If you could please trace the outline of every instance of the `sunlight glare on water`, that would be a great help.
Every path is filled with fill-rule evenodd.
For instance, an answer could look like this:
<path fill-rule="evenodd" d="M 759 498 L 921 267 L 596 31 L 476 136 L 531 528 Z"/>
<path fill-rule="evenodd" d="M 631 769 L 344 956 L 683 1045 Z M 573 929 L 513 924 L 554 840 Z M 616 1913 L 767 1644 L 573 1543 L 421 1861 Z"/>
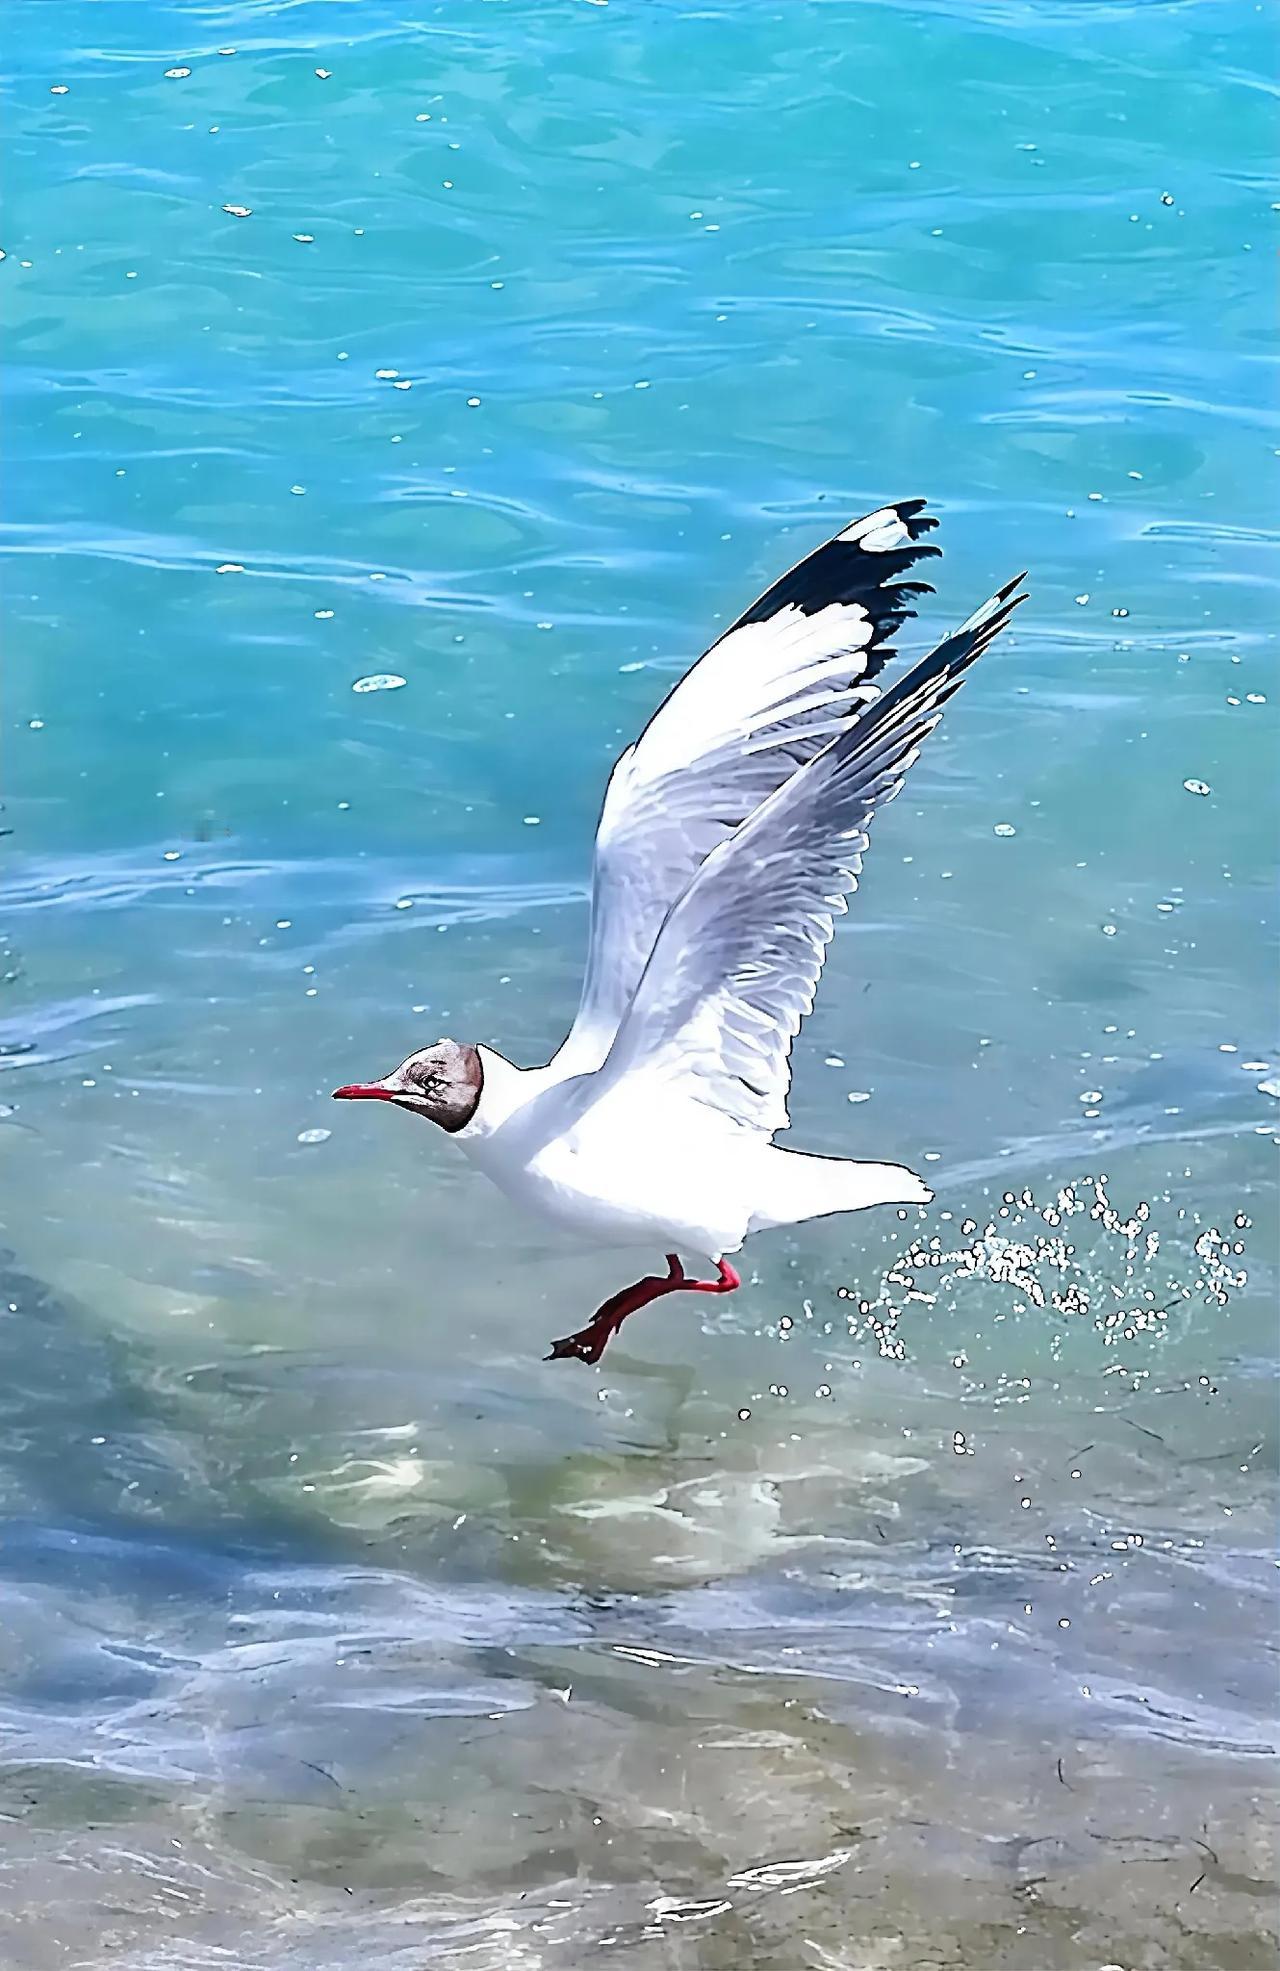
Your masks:
<path fill-rule="evenodd" d="M 111 1965 L 328 1971 L 371 1965 L 575 1971 L 615 1949 L 634 1967 L 1258 1971 L 1274 1954 L 1275 1211 L 1280 1053 L 1274 993 L 1275 530 L 1260 493 L 1279 447 L 1265 291 L 1275 145 L 1264 16 L 1250 5 L 1004 0 L 441 4 L 9 0 L 1 289 L 6 367 L 0 1101 L 0 1961 L 26 1971 Z M 796 1059 L 795 1145 L 912 1164 L 937 1193 L 930 1210 L 835 1219 L 751 1242 L 738 1296 L 646 1310 L 594 1371 L 541 1356 L 635 1269 L 635 1254 L 575 1254 L 515 1216 L 431 1131 L 328 1095 L 446 1032 L 544 1060 L 573 1013 L 585 936 L 589 841 L 610 764 L 691 659 L 772 577 L 858 512 L 928 494 L 946 553 L 902 649 L 916 654 L 1023 566 L 1032 599 L 971 677 L 875 838 Z"/>

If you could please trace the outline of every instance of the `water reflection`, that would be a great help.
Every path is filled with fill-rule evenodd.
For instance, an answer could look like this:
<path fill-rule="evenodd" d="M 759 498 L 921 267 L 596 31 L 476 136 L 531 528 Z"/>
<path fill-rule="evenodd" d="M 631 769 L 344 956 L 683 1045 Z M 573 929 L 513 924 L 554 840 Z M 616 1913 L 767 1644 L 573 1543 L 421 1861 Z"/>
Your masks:
<path fill-rule="evenodd" d="M 591 1942 L 643 1951 L 695 1934 L 702 1963 L 790 1936 L 787 1898 L 802 1894 L 813 1963 L 837 1963 L 888 1898 L 902 1938 L 938 1941 L 933 1918 L 903 1924 L 911 1877 L 924 1865 L 957 1882 L 951 1937 L 958 1953 L 1029 1908 L 1065 1940 L 1103 1896 L 1137 1936 L 1179 1932 L 1191 1887 L 1219 1914 L 1262 1892 L 1238 1810 L 1250 1767 L 1272 1753 L 1265 1520 L 1255 1482 L 1264 1404 L 1257 1380 L 1185 1375 L 1177 1335 L 1135 1327 L 1123 1378 L 1110 1376 L 1109 1334 L 1087 1325 L 1047 1381 L 1003 1371 L 989 1390 L 971 1360 L 942 1356 L 936 1294 L 921 1353 L 856 1355 L 803 1322 L 708 1341 L 774 1365 L 773 1383 L 733 1410 L 682 1372 L 630 1360 L 592 1397 L 594 1445 L 504 1433 L 503 1407 L 459 1364 L 403 1419 L 404 1380 L 298 1349 L 224 1347 L 183 1369 L 153 1341 L 124 1338 L 8 1260 L 1 1446 L 12 1515 L 0 1563 L 7 1585 L 3 1721 L 11 1924 L 63 1853 L 66 1825 L 109 1830 L 123 1898 L 171 1899 L 185 1911 L 180 1963 L 199 1963 L 198 1940 L 259 1935 L 245 1963 L 342 1964 L 352 1931 L 325 1906 L 340 1895 L 428 1962 L 567 1963 Z M 915 1267 L 952 1301 L 978 1294 L 1003 1325 L 1011 1279 L 936 1266 L 927 1236 L 888 1267 L 908 1334 Z M 1087 1219 L 1102 1248 L 1074 1261 L 1091 1297 L 1109 1284 L 1101 1260 L 1147 1250 L 1149 1217 L 1106 1207 Z M 1023 1258 L 1016 1270 L 1022 1324 L 1044 1315 Z M 1009 1834 L 1009 1799 L 1021 1800 L 1022 1836 Z"/>

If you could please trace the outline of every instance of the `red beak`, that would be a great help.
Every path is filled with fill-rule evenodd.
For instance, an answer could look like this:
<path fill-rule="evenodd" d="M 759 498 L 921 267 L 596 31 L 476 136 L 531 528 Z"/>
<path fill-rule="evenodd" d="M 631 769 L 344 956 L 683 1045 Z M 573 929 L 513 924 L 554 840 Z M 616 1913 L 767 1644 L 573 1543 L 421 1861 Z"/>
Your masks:
<path fill-rule="evenodd" d="M 377 1084 L 348 1084 L 333 1091 L 333 1099 L 371 1099 L 392 1101 L 394 1097 L 393 1092 Z"/>

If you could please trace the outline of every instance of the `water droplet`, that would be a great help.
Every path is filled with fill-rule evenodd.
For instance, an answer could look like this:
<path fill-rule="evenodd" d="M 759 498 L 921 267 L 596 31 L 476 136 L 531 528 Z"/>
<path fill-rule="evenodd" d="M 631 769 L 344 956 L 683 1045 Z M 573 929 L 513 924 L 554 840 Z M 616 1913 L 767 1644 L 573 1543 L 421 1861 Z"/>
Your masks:
<path fill-rule="evenodd" d="M 351 688 L 353 692 L 360 693 L 397 689 L 405 686 L 407 680 L 398 674 L 380 673 L 362 677 L 354 681 Z"/>

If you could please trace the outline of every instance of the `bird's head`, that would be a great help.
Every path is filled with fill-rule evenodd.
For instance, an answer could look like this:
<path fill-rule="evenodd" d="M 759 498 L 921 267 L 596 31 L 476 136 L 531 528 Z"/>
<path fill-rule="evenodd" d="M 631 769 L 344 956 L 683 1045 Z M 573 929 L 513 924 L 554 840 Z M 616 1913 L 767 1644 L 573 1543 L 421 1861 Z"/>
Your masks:
<path fill-rule="evenodd" d="M 345 1085 L 333 1091 L 334 1099 L 352 1100 L 361 1099 L 386 1101 L 429 1119 L 451 1134 L 460 1131 L 475 1117 L 485 1077 L 478 1047 L 461 1044 L 446 1038 L 409 1056 L 401 1065 L 379 1081 Z"/>

